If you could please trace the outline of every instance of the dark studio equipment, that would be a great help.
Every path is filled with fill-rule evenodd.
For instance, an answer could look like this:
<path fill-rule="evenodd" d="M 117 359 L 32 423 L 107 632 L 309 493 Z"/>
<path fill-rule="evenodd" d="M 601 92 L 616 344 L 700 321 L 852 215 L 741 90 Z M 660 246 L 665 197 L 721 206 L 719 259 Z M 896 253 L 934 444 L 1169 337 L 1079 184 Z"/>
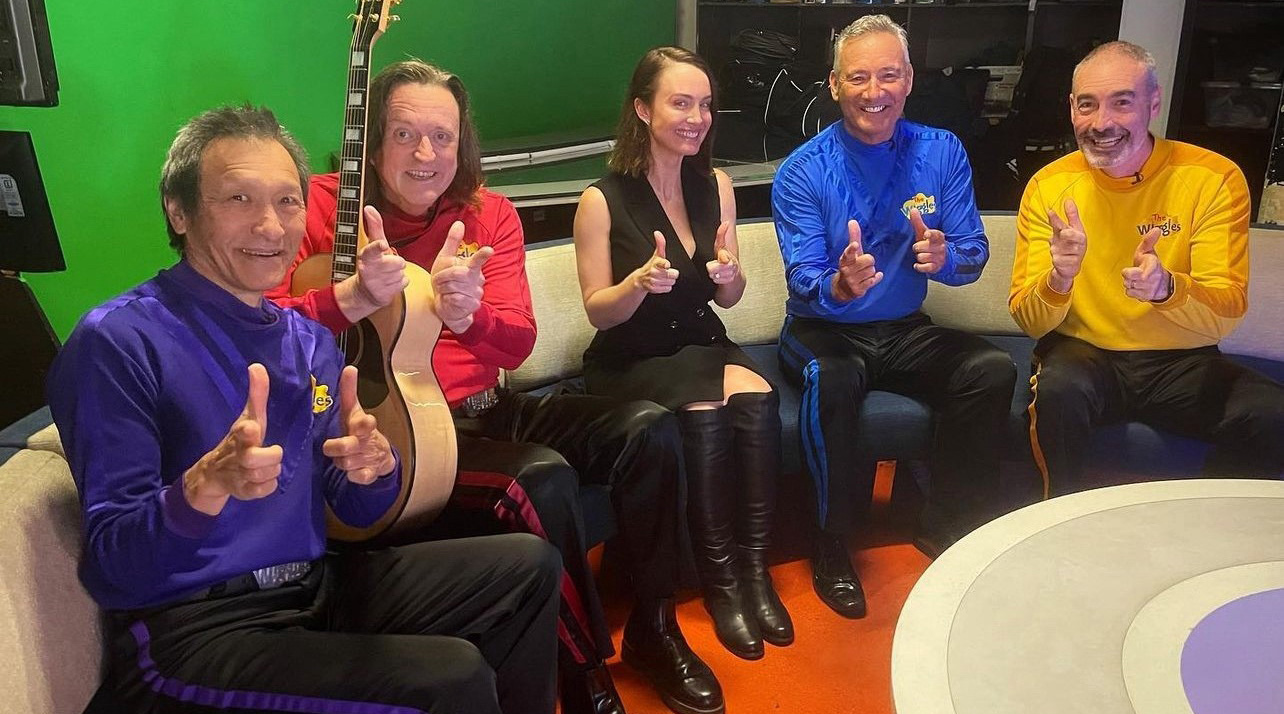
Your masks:
<path fill-rule="evenodd" d="M 44 381 L 59 344 L 44 313 L 27 283 L 21 279 L 21 272 L 54 272 L 66 269 L 30 134 L 22 131 L 0 131 L 0 396 L 0 428 L 44 405 Z"/>

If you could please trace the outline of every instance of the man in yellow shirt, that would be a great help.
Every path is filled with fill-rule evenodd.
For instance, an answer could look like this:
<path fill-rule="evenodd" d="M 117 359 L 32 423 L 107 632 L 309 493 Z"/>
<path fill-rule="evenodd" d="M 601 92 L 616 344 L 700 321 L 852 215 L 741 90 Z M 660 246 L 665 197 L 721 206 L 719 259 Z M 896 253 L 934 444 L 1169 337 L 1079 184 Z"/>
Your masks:
<path fill-rule="evenodd" d="M 1033 402 L 1029 410 L 1032 450 L 1045 478 L 1045 495 L 1082 489 L 1083 458 L 1094 426 L 1134 419 L 1216 444 L 1205 470 L 1216 476 L 1277 476 L 1284 472 L 1284 386 L 1222 357 L 1216 344 L 1237 325 L 1247 308 L 1249 195 L 1242 171 L 1228 159 L 1199 147 L 1153 137 L 1147 127 L 1162 106 L 1153 57 L 1145 49 L 1127 42 L 1112 42 L 1096 48 L 1074 70 L 1069 112 L 1080 150 L 1051 163 L 1030 179 L 1018 215 L 1018 241 L 1008 306 L 1016 322 L 1038 341 L 1034 355 Z"/>

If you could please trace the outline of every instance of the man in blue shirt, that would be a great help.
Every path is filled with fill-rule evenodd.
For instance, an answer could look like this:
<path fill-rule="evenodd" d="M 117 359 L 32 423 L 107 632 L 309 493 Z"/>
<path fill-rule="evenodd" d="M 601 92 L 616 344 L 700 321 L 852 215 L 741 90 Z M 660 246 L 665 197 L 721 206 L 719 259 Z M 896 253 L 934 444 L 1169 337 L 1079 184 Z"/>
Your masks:
<path fill-rule="evenodd" d="M 830 86 L 844 117 L 792 153 L 780 167 L 773 188 L 773 213 L 786 269 L 789 296 L 779 355 L 783 370 L 803 391 L 800 420 L 805 462 L 815 485 L 820 529 L 813 557 L 813 585 L 823 601 L 842 616 L 859 617 L 865 613 L 864 595 L 844 544 L 853 524 L 853 497 L 860 475 L 869 473 L 873 464 L 855 450 L 858 413 L 870 388 L 904 393 L 930 404 L 936 414 L 931 489 L 915 543 L 933 557 L 984 519 L 998 474 L 999 444 L 1015 381 L 1015 369 L 1008 355 L 976 336 L 936 326 L 920 310 L 929 279 L 953 286 L 976 281 L 988 257 L 988 244 L 974 200 L 970 167 L 960 141 L 949 132 L 912 123 L 901 117 L 914 78 L 904 30 L 882 14 L 858 19 L 837 37 Z"/>
<path fill-rule="evenodd" d="M 355 527 L 374 523 L 395 503 L 401 472 L 395 452 L 357 400 L 355 367 L 345 368 L 332 335 L 320 325 L 264 299 L 263 292 L 280 282 L 303 237 L 308 171 L 303 151 L 269 111 L 246 108 L 208 111 L 183 127 L 169 150 L 160 191 L 172 241 L 182 258 L 174 267 L 88 313 L 72 333 L 49 374 L 49 400 L 82 501 L 84 529 L 81 581 L 107 613 L 107 673 L 91 711 L 166 712 L 269 711 L 456 712 L 553 712 L 560 561 L 554 548 L 532 535 L 510 535 L 333 554 L 325 553 L 325 509 Z"/>

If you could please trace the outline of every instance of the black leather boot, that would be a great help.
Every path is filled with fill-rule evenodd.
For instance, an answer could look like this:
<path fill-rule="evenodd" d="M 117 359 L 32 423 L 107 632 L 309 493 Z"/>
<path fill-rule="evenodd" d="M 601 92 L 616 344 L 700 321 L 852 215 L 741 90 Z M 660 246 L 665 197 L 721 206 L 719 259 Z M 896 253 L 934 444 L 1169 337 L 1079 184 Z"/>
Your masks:
<path fill-rule="evenodd" d="M 740 393 L 729 398 L 727 404 L 735 436 L 735 454 L 739 477 L 739 501 L 736 524 L 740 561 L 739 580 L 746 610 L 756 620 L 763 640 L 777 646 L 787 646 L 795 640 L 793 624 L 773 585 L 767 565 L 769 548 L 780 475 L 781 431 L 778 396 L 774 393 Z"/>
<path fill-rule="evenodd" d="M 733 432 L 724 408 L 714 409 L 680 411 L 678 417 L 683 439 L 689 494 L 688 513 L 697 568 L 701 581 L 704 604 L 713 621 L 715 632 L 720 642 L 735 655 L 752 660 L 761 658 L 765 651 L 756 620 L 746 609 L 736 571 L 737 551 L 734 538 L 734 514 L 737 497 L 731 452 Z"/>
<path fill-rule="evenodd" d="M 608 669 L 604 663 L 598 661 L 597 665 L 564 667 L 560 669 L 561 714 L 625 714 L 625 710 Z"/>
<path fill-rule="evenodd" d="M 822 531 L 816 535 L 815 550 L 812 558 L 813 586 L 819 598 L 839 615 L 853 619 L 863 617 L 866 613 L 866 601 L 860 582 L 851 565 L 848 550 L 842 539 Z"/>
<path fill-rule="evenodd" d="M 689 647 L 679 628 L 672 598 L 640 600 L 635 606 L 624 629 L 621 659 L 647 677 L 668 708 L 680 714 L 721 714 L 725 708 L 722 690 L 712 671 Z"/>

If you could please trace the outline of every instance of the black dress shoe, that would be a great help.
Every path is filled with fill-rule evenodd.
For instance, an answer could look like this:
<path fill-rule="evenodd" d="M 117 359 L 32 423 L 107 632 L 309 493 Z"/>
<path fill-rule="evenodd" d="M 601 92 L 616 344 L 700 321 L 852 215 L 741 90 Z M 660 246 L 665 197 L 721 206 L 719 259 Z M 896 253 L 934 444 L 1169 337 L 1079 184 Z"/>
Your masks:
<path fill-rule="evenodd" d="M 921 529 L 916 535 L 912 542 L 915 547 L 926 556 L 934 560 L 959 539 L 950 532 L 943 530 L 931 530 Z"/>
<path fill-rule="evenodd" d="M 625 714 L 625 710 L 606 665 L 600 663 L 585 669 L 573 669 L 563 674 L 561 684 L 561 714 Z"/>
<path fill-rule="evenodd" d="M 851 566 L 848 552 L 844 543 L 834 536 L 823 533 L 817 537 L 812 561 L 813 586 L 819 598 L 836 613 L 850 619 L 862 618 L 866 613 L 866 601 L 860 582 Z"/>
<path fill-rule="evenodd" d="M 625 627 L 622 649 L 622 659 L 636 669 L 649 680 L 667 707 L 680 714 L 721 714 L 725 709 L 722 691 L 712 671 L 688 646 L 678 626 L 672 598 L 654 601 L 638 602 Z"/>

